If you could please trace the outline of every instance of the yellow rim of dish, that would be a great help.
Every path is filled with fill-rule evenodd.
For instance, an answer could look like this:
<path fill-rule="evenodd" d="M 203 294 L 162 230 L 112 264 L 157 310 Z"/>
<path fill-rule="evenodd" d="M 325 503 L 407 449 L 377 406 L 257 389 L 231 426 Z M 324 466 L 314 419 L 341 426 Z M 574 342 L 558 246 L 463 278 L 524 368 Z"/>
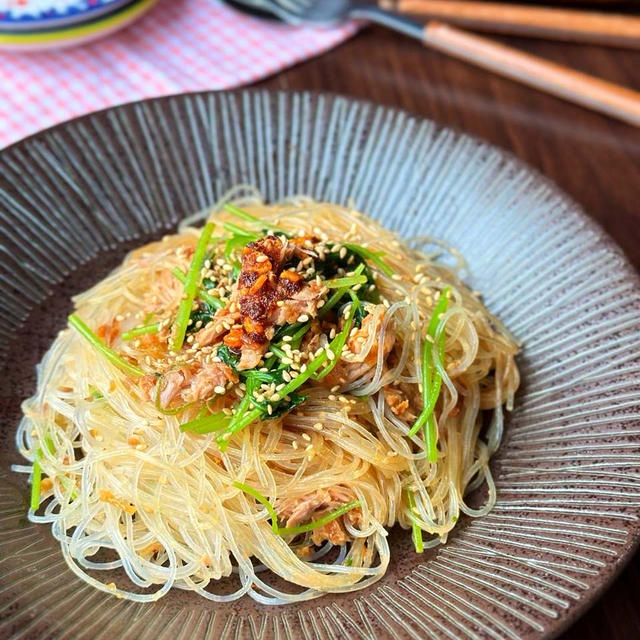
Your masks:
<path fill-rule="evenodd" d="M 116 13 L 90 23 L 56 31 L 48 32 L 25 34 L 0 34 L 0 45 L 41 44 L 60 41 L 87 35 L 91 35 L 110 27 L 115 26 L 120 23 L 138 16 L 158 1 L 156 0 L 143 0 Z"/>

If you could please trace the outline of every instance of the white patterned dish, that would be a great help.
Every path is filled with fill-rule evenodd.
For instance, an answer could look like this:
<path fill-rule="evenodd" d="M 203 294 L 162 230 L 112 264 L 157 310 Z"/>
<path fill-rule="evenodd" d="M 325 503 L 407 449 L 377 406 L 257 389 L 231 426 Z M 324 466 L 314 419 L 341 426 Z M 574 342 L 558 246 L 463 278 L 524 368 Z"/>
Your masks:
<path fill-rule="evenodd" d="M 56 28 L 89 21 L 107 13 L 111 12 L 132 1 L 130 0 L 0 0 L 0 31 L 29 31 Z"/>
<path fill-rule="evenodd" d="M 620 569 L 638 543 L 640 502 L 640 281 L 617 248 L 562 192 L 507 154 L 481 142 L 401 112 L 327 96 L 238 92 L 176 96 L 110 109 L 46 131 L 0 152 L 0 380 L 0 410 L 4 418 L 0 455 L 0 637 L 129 638 L 169 640 L 177 637 L 333 640 L 339 638 L 504 638 L 532 640 L 552 637 L 579 615 Z M 182 216 L 208 206 L 231 185 L 243 182 L 258 185 L 270 202 L 298 192 L 341 203 L 352 197 L 359 208 L 409 238 L 426 233 L 453 243 L 469 261 L 471 286 L 484 292 L 486 303 L 524 343 L 520 364 L 524 383 L 493 466 L 499 500 L 491 515 L 471 521 L 464 518 L 448 544 L 417 557 L 405 532 L 391 532 L 392 566 L 382 582 L 361 593 L 326 597 L 292 608 L 268 608 L 247 599 L 231 604 L 203 603 L 199 597 L 177 591 L 150 606 L 124 602 L 95 591 L 71 576 L 48 529 L 25 522 L 27 483 L 7 469 L 20 459 L 12 444 L 21 400 L 33 391 L 33 368 L 65 321 L 70 295 L 99 280 L 130 248 L 170 230 Z"/>

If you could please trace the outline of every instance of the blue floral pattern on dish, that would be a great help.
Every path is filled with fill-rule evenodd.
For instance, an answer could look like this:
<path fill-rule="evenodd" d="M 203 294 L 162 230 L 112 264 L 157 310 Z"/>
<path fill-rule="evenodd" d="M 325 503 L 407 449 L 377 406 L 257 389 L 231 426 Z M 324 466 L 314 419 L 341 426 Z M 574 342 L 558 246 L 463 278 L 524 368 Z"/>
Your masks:
<path fill-rule="evenodd" d="M 118 2 L 118 0 L 0 0 L 0 24 L 15 24 L 38 23 L 87 14 L 104 9 Z"/>

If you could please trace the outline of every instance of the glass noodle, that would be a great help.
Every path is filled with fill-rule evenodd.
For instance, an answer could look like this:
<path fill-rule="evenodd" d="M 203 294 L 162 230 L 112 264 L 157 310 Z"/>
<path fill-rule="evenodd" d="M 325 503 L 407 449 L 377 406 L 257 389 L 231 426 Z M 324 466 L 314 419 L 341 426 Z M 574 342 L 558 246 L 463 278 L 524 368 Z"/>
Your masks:
<path fill-rule="evenodd" d="M 179 306 L 186 286 L 171 273 L 177 269 L 186 275 L 191 298 L 199 286 L 189 269 L 188 255 L 196 249 L 204 221 L 214 222 L 213 237 L 223 233 L 222 221 L 261 234 L 260 225 L 220 209 L 192 216 L 178 234 L 134 251 L 110 276 L 74 299 L 76 317 L 93 330 L 118 318 L 126 339 L 111 341 L 122 362 L 94 346 L 73 328 L 63 329 L 39 365 L 37 392 L 23 404 L 24 416 L 17 435 L 18 450 L 34 465 L 33 480 L 40 483 L 36 504 L 28 511 L 31 521 L 49 523 L 72 570 L 95 587 L 135 601 L 157 600 L 173 587 L 193 591 L 215 601 L 230 601 L 247 593 L 260 602 L 279 604 L 364 588 L 384 575 L 391 556 L 386 531 L 396 524 L 411 531 L 418 550 L 444 542 L 462 514 L 478 517 L 490 511 L 496 499 L 488 461 L 499 444 L 502 428 L 502 406 L 511 407 L 519 381 L 514 340 L 446 264 L 405 245 L 393 233 L 348 208 L 299 198 L 272 207 L 247 199 L 235 199 L 235 205 L 273 227 L 294 233 L 327 234 L 331 241 L 367 248 L 364 257 L 384 302 L 371 311 L 379 316 L 378 332 L 365 338 L 360 356 L 385 343 L 385 334 L 392 332 L 396 342 L 388 359 L 380 348 L 369 371 L 335 391 L 315 382 L 301 388 L 308 399 L 287 415 L 271 420 L 254 420 L 220 447 L 215 433 L 183 432 L 181 423 L 207 424 L 207 408 L 197 402 L 174 414 L 159 411 L 132 374 L 158 370 L 153 358 L 140 353 L 139 342 L 162 331 L 162 318 L 136 316 L 154 294 L 158 305 Z M 328 543 L 319 551 L 307 553 L 313 532 L 302 526 L 290 533 L 272 520 L 282 501 L 337 486 L 347 490 L 362 515 L 358 525 L 344 519 L 351 540 L 335 555 Z M 391 385 L 416 392 L 418 405 L 410 418 L 394 413 L 383 390 Z M 411 432 L 428 399 L 429 416 L 422 421 L 433 430 L 435 455 L 428 459 L 424 428 Z M 96 577 L 96 569 L 123 569 L 131 583 L 105 584 Z M 298 587 L 277 590 L 261 578 L 257 564 Z M 216 594 L 216 581 L 235 572 L 241 586 L 233 593 Z M 484 505 L 471 508 L 464 500 L 470 488 L 486 485 Z M 443 315 L 432 322 L 433 348 L 424 349 L 428 329 L 443 289 L 449 302 L 439 305 Z M 350 287 L 365 282 L 360 272 L 330 285 Z M 437 402 L 429 396 L 423 404 L 423 379 L 437 387 Z M 94 555 L 100 548 L 116 551 L 103 565 Z M 483 411 L 494 412 L 488 429 L 483 429 Z M 209 408 L 221 410 L 215 398 Z"/>

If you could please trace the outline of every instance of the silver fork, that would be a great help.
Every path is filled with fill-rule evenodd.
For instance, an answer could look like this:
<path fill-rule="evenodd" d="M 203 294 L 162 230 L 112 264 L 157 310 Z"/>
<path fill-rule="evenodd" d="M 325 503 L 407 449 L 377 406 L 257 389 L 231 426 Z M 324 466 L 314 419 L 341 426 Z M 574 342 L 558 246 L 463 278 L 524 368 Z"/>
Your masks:
<path fill-rule="evenodd" d="M 360 19 L 372 21 L 415 38 L 422 39 L 423 25 L 399 14 L 382 8 L 365 0 L 235 0 L 235 4 L 242 4 L 246 6 L 272 15 L 287 23 L 297 25 L 307 22 L 319 23 L 329 25 L 338 23 L 350 19 Z"/>
<path fill-rule="evenodd" d="M 394 6 L 387 0 L 380 0 L 380 6 L 361 0 L 234 0 L 248 7 L 261 10 L 292 24 L 311 22 L 330 24 L 349 19 L 363 19 L 377 23 L 419 40 L 425 45 L 472 64 L 554 95 L 560 98 L 619 119 L 640 127 L 640 93 L 630 89 L 574 70 L 480 36 L 432 20 L 423 25 L 405 16 L 383 9 L 382 6 Z"/>

